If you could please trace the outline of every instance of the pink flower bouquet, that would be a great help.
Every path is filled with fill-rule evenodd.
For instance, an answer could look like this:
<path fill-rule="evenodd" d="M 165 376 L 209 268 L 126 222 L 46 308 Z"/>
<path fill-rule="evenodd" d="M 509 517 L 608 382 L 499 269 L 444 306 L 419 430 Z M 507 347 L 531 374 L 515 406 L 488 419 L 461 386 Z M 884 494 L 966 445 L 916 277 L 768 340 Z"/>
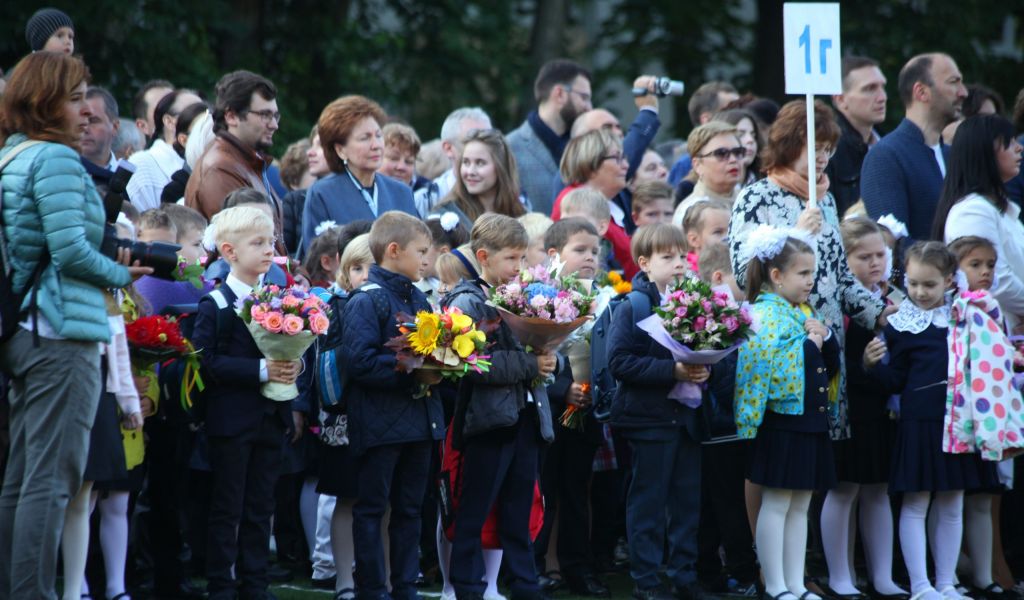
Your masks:
<path fill-rule="evenodd" d="M 244 321 L 263 355 L 269 360 L 293 361 L 301 359 L 305 352 L 318 336 L 326 333 L 329 327 L 329 308 L 320 298 L 295 287 L 285 288 L 272 285 L 255 290 L 247 296 L 238 300 L 236 306 L 239 315 Z M 266 382 L 261 385 L 261 393 L 268 398 L 279 401 L 290 401 L 299 395 L 297 385 L 274 382 Z"/>
<path fill-rule="evenodd" d="M 524 270 L 513 280 L 492 290 L 490 303 L 499 310 L 502 320 L 507 323 L 522 346 L 538 351 L 551 351 L 566 340 L 570 334 L 592 317 L 596 295 L 574 276 L 557 277 L 558 265 L 551 267 L 539 265 L 532 268 Z"/>
<path fill-rule="evenodd" d="M 726 293 L 712 290 L 711 286 L 694 278 L 686 278 L 668 290 L 668 296 L 660 306 L 654 308 L 654 314 L 638 322 L 637 326 L 648 333 L 657 343 L 670 351 L 676 361 L 692 364 L 712 365 L 718 363 L 745 342 L 753 334 L 753 318 L 748 309 L 737 305 Z M 698 407 L 701 401 L 701 387 L 690 382 L 678 382 L 668 396 L 690 407 Z"/>

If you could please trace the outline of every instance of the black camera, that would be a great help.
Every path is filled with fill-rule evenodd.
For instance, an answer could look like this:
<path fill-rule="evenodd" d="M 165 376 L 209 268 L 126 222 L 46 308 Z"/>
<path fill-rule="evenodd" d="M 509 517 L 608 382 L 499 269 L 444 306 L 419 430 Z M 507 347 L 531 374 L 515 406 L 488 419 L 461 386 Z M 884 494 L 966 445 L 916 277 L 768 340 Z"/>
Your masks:
<path fill-rule="evenodd" d="M 126 186 L 134 172 L 134 166 L 123 160 L 118 163 L 118 168 L 110 180 L 104 202 L 106 222 L 103 240 L 100 247 L 100 252 L 113 260 L 117 260 L 117 254 L 120 247 L 130 250 L 132 262 L 139 261 L 142 266 L 154 268 L 153 276 L 173 281 L 178 262 L 177 252 L 181 249 L 180 245 L 161 242 L 136 242 L 129 239 L 120 238 L 114 225 L 124 203 L 127 199 Z"/>
<path fill-rule="evenodd" d="M 655 81 L 653 95 L 660 97 L 665 97 L 671 95 L 678 96 L 682 96 L 686 87 L 682 81 L 672 80 L 667 77 L 658 77 Z M 632 88 L 632 94 L 637 97 L 646 95 L 651 92 L 644 88 Z"/>

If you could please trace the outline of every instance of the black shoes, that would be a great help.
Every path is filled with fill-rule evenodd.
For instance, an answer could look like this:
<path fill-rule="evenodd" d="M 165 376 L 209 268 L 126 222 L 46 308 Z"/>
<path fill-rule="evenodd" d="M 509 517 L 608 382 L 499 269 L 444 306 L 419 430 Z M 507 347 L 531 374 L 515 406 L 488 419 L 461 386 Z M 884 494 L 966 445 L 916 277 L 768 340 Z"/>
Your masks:
<path fill-rule="evenodd" d="M 320 579 L 313 577 L 312 576 L 311 581 L 312 588 L 319 589 L 334 590 L 336 583 L 336 577 L 331 577 Z"/>
<path fill-rule="evenodd" d="M 600 598 L 610 598 L 611 594 L 609 588 L 592 573 L 584 573 L 582 574 L 573 574 L 565 576 L 565 581 L 569 590 L 573 595 Z"/>

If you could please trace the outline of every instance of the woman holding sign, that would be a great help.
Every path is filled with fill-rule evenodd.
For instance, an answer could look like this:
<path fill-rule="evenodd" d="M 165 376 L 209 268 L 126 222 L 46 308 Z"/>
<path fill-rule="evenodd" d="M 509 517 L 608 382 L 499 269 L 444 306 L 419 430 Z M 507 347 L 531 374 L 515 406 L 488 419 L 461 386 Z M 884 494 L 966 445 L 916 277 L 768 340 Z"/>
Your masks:
<path fill-rule="evenodd" d="M 849 270 L 839 228 L 839 221 L 833 196 L 827 192 L 830 182 L 824 172 L 841 133 L 831 110 L 819 101 L 814 104 L 815 148 L 807 148 L 807 115 L 805 101 L 797 100 L 784 105 L 770 131 L 769 138 L 761 156 L 765 177 L 742 190 L 733 207 L 728 236 L 735 275 L 741 286 L 745 285 L 747 265 L 739 263 L 740 250 L 749 233 L 761 224 L 805 230 L 814 236 L 816 265 L 813 288 L 808 299 L 817 319 L 826 325 L 842 347 L 844 339 L 844 315 L 871 330 L 886 317 L 883 298 L 874 295 L 857 281 Z M 838 418 L 829 422 L 831 437 L 836 440 L 848 437 L 845 366 L 841 361 L 839 376 L 833 379 L 829 387 L 829 401 L 838 403 Z M 753 517 L 760 509 L 759 491 L 748 481 L 748 513 Z M 808 159 L 815 160 L 815 182 L 808 180 Z M 817 202 L 810 204 L 808 198 L 811 184 L 815 186 Z M 761 556 L 762 563 L 768 573 L 766 561 L 774 557 Z"/>

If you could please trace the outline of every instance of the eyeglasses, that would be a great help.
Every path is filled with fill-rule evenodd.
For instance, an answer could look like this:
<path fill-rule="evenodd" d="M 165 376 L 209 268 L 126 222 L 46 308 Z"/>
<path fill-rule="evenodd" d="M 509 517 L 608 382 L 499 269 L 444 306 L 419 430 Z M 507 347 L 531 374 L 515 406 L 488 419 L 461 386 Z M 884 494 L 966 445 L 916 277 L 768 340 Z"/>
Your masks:
<path fill-rule="evenodd" d="M 613 160 L 617 163 L 622 163 L 626 161 L 626 156 L 622 153 L 615 154 L 602 156 L 602 161 L 607 160 Z"/>
<path fill-rule="evenodd" d="M 592 100 L 592 94 L 580 92 L 567 85 L 563 85 L 562 88 L 568 92 L 571 93 L 577 94 L 583 102 L 588 103 Z"/>
<path fill-rule="evenodd" d="M 272 121 L 276 122 L 280 122 L 281 118 L 281 113 L 275 111 L 269 110 L 257 111 L 251 111 L 253 110 L 245 111 L 249 114 L 255 115 L 259 117 L 263 122 L 268 123 Z"/>
<path fill-rule="evenodd" d="M 720 148 L 701 155 L 697 155 L 697 158 L 704 158 L 713 156 L 718 162 L 725 162 L 731 157 L 740 160 L 746 155 L 746 148 L 741 146 L 737 147 L 731 148 Z"/>

